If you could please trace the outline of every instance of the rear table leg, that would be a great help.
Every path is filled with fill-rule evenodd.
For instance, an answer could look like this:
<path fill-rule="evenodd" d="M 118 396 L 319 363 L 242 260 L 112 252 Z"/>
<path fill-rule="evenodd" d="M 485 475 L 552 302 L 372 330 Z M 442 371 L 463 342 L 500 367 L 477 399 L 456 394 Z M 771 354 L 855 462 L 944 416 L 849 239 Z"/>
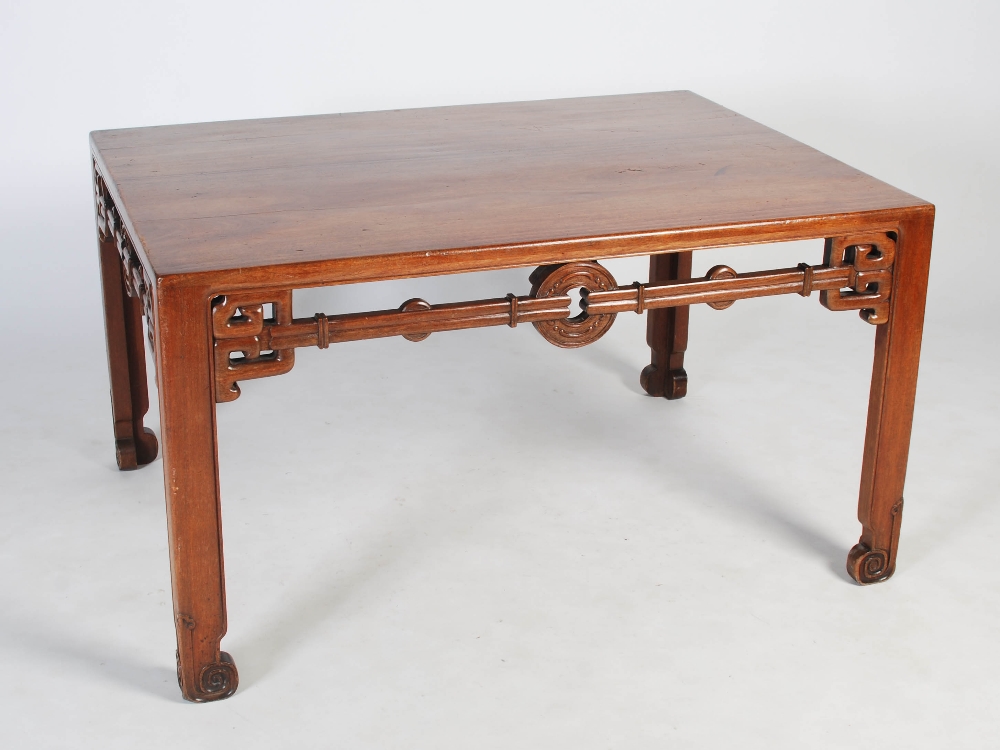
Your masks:
<path fill-rule="evenodd" d="M 652 351 L 650 364 L 641 373 L 640 384 L 650 396 L 661 396 L 671 400 L 683 398 L 687 391 L 687 376 L 683 363 L 688 337 L 689 305 L 648 311 L 647 330 L 647 342 Z M 650 256 L 649 284 L 654 284 L 675 280 L 687 280 L 691 278 L 692 252 L 681 252 Z"/>
<path fill-rule="evenodd" d="M 155 434 L 143 425 L 143 418 L 149 409 L 141 302 L 138 298 L 127 296 L 121 259 L 112 238 L 99 236 L 99 247 L 114 431 L 117 462 L 120 470 L 129 470 L 152 462 L 157 456 L 158 446 Z"/>

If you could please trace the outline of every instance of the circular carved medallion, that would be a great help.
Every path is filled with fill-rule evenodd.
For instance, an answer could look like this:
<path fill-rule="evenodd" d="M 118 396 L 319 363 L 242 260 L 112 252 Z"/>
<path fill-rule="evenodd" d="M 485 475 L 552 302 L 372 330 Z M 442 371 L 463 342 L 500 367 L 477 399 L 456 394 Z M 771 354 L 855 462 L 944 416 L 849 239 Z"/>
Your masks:
<path fill-rule="evenodd" d="M 415 298 L 405 302 L 400 306 L 399 310 L 405 312 L 431 309 L 431 305 L 423 299 Z M 427 338 L 431 333 L 415 333 L 413 334 L 403 334 L 403 338 L 413 342 L 418 342 Z"/>
<path fill-rule="evenodd" d="M 735 278 L 738 274 L 731 268 L 724 265 L 717 265 L 710 269 L 705 278 L 712 280 L 731 278 Z M 711 307 L 717 310 L 721 310 L 730 307 L 734 304 L 735 300 L 727 300 L 729 301 L 712 302 L 706 303 Z"/>
<path fill-rule="evenodd" d="M 530 293 L 533 298 L 543 298 L 567 295 L 572 289 L 581 288 L 590 291 L 610 291 L 616 288 L 616 281 L 607 269 L 595 262 L 580 262 L 561 265 L 540 266 L 531 275 L 532 288 Z M 551 343 L 562 348 L 576 348 L 589 344 L 603 336 L 614 322 L 615 314 L 588 315 L 585 311 L 574 317 L 558 320 L 539 321 L 532 323 L 542 336 Z"/>

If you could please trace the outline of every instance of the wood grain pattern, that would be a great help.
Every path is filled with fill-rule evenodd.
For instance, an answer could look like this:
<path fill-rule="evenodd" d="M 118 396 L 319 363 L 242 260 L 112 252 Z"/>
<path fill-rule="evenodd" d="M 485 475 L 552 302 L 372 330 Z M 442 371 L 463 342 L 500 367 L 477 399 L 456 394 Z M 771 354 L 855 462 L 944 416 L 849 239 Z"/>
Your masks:
<path fill-rule="evenodd" d="M 178 677 L 183 695 L 191 701 L 202 702 L 228 697 L 235 691 L 239 677 L 233 660 L 219 648 L 227 628 L 218 461 L 211 323 L 201 290 L 163 290 L 157 301 L 157 356 L 161 381 L 159 396 L 168 533 L 178 665 Z"/>
<path fill-rule="evenodd" d="M 684 364 L 690 304 L 727 308 L 738 300 L 775 294 L 818 294 L 830 310 L 856 310 L 878 329 L 859 504 L 862 537 L 848 556 L 848 571 L 859 584 L 884 580 L 895 570 L 934 214 L 933 206 L 688 91 L 624 96 L 146 128 L 91 133 L 115 439 L 122 469 L 153 460 L 157 442 L 141 424 L 147 407 L 141 318 L 145 314 L 157 369 L 179 684 L 184 697 L 199 702 L 232 696 L 240 680 L 233 659 L 220 648 L 227 628 L 215 403 L 238 398 L 240 380 L 288 372 L 297 348 L 396 334 L 417 342 L 438 331 L 531 322 L 559 346 L 596 341 L 620 312 L 649 313 L 647 340 L 653 355 L 641 381 L 648 393 L 677 399 L 687 393 Z M 298 288 L 535 265 L 531 294 L 441 305 L 409 299 L 399 309 L 297 319 L 292 312 L 292 291 Z M 827 239 L 823 264 L 743 273 L 719 266 L 702 279 L 691 279 L 691 251 L 716 246 L 814 238 Z M 596 262 L 604 258 L 651 254 L 650 282 L 621 286 Z M 569 287 L 582 283 L 582 315 L 569 320 Z"/>
<path fill-rule="evenodd" d="M 365 261 L 407 255 L 397 275 L 474 270 L 483 251 L 491 256 L 485 266 L 518 265 L 523 245 L 560 244 L 528 265 L 575 259 L 567 256 L 612 257 L 604 248 L 588 248 L 594 238 L 611 238 L 617 253 L 644 254 L 658 249 L 656 235 L 674 230 L 736 227 L 793 219 L 917 206 L 925 203 L 753 121 L 686 91 L 663 93 L 146 128 L 92 133 L 92 144 L 156 276 L 322 262 L 327 280 L 384 278 L 385 268 L 366 274 Z"/>
<path fill-rule="evenodd" d="M 866 584 L 885 580 L 894 573 L 903 505 L 903 494 L 915 398 L 933 228 L 934 213 L 932 209 L 917 218 L 901 222 L 899 226 L 887 323 L 877 327 L 872 382 L 863 462 L 858 514 L 863 530 L 859 543 L 850 552 L 847 564 L 848 573 L 859 583 Z"/>

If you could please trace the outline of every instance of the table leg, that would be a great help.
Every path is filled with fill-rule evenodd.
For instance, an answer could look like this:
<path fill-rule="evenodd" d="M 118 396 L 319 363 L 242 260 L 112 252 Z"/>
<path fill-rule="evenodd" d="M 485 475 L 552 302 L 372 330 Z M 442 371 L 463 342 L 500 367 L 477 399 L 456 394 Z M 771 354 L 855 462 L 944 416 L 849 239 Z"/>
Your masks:
<path fill-rule="evenodd" d="M 158 447 L 156 435 L 142 424 L 149 407 L 146 372 L 144 334 L 142 323 L 142 306 L 139 299 L 128 296 L 125 287 L 122 262 L 112 238 L 99 238 L 99 248 L 114 432 L 117 462 L 120 470 L 130 470 L 151 462 L 157 457 Z"/>
<path fill-rule="evenodd" d="M 159 387 L 166 501 L 174 615 L 177 640 L 178 681 L 185 699 L 201 702 L 226 698 L 236 691 L 239 673 L 229 655 L 220 650 L 220 642 L 227 630 L 218 468 L 215 399 L 209 305 L 204 289 L 161 288 L 157 302 L 157 332 Z"/>
<path fill-rule="evenodd" d="M 640 384 L 650 396 L 662 396 L 670 400 L 683 398 L 687 391 L 687 374 L 683 367 L 683 361 L 688 339 L 689 305 L 647 311 L 647 342 L 652 351 L 650 364 L 641 373 Z M 650 256 L 649 284 L 654 284 L 675 280 L 686 280 L 691 278 L 693 252 L 681 252 Z"/>
<path fill-rule="evenodd" d="M 863 530 L 859 543 L 851 550 L 847 562 L 848 573 L 861 585 L 887 580 L 894 573 L 903 505 L 903 489 L 909 448 L 927 285 L 934 215 L 930 209 L 902 222 L 899 228 L 888 322 L 877 327 L 873 373 L 866 434 L 858 514 Z"/>

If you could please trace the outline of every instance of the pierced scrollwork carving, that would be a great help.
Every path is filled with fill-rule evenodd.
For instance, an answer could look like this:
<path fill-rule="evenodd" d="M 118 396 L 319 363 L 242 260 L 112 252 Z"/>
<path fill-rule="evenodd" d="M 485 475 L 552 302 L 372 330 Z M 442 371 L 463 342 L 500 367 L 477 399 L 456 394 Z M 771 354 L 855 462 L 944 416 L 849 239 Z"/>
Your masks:
<path fill-rule="evenodd" d="M 530 296 L 537 299 L 553 297 L 566 297 L 571 290 L 578 288 L 589 293 L 614 290 L 618 285 L 607 269 L 595 262 L 582 262 L 538 267 L 529 278 L 532 284 Z M 575 317 L 533 322 L 534 326 L 547 341 L 561 348 L 575 348 L 587 345 L 599 339 L 609 330 L 615 319 L 615 314 L 590 314 L 585 310 Z"/>
<path fill-rule="evenodd" d="M 95 199 L 99 237 L 101 242 L 113 242 L 121 259 L 123 270 L 124 285 L 127 296 L 140 299 L 143 314 L 146 319 L 147 334 L 151 352 L 155 352 L 155 328 L 153 310 L 153 285 L 140 259 L 122 218 L 103 177 L 93 162 Z"/>
<path fill-rule="evenodd" d="M 239 380 L 259 378 L 286 373 L 294 366 L 294 347 L 278 348 L 273 344 L 271 334 L 275 327 L 291 325 L 292 321 L 292 291 L 281 291 L 269 295 L 257 293 L 231 294 L 218 297 L 213 301 L 212 318 L 214 337 L 216 400 L 220 402 L 233 401 L 240 396 Z M 272 312 L 271 317 L 265 317 L 264 307 L 271 304 Z"/>
<path fill-rule="evenodd" d="M 738 300 L 791 293 L 807 296 L 820 291 L 822 303 L 831 310 L 858 310 L 867 322 L 878 325 L 888 320 L 895 246 L 894 234 L 887 232 L 827 240 L 824 265 L 801 264 L 794 268 L 738 274 L 729 266 L 716 266 L 703 278 L 619 286 L 606 268 L 592 261 L 540 266 L 530 274 L 530 295 L 435 305 L 415 297 L 396 309 L 331 316 L 320 313 L 308 319 L 292 319 L 292 291 L 244 292 L 215 297 L 212 311 L 215 340 L 216 397 L 219 402 L 236 400 L 240 392 L 236 381 L 280 374 L 292 370 L 295 348 L 303 346 L 326 348 L 332 343 L 399 335 L 411 341 L 425 340 L 432 332 L 529 322 L 553 345 L 571 349 L 593 343 L 607 332 L 619 312 L 635 312 L 703 303 L 721 311 Z M 569 291 L 580 288 L 582 313 L 571 317 Z M 273 314 L 265 317 L 264 305 L 273 305 Z"/>
<path fill-rule="evenodd" d="M 736 300 L 791 293 L 810 296 L 813 291 L 820 291 L 822 304 L 832 310 L 857 310 L 867 322 L 877 325 L 888 321 L 892 285 L 892 266 L 895 255 L 895 236 L 890 231 L 826 240 L 824 265 L 812 266 L 805 263 L 793 268 L 739 274 L 727 266 L 715 266 L 704 278 L 669 281 L 663 283 L 616 288 L 606 291 L 584 291 L 581 305 L 589 313 L 595 315 L 673 307 L 703 303 L 720 310 L 730 307 Z"/>
<path fill-rule="evenodd" d="M 854 272 L 843 289 L 824 289 L 820 294 L 821 305 L 833 311 L 858 310 L 861 317 L 869 323 L 877 325 L 887 321 L 889 314 L 889 301 L 893 281 L 892 270 L 896 248 L 895 236 L 891 233 L 883 232 L 847 237 L 827 239 L 824 251 L 824 266 L 831 268 L 849 268 Z"/>

